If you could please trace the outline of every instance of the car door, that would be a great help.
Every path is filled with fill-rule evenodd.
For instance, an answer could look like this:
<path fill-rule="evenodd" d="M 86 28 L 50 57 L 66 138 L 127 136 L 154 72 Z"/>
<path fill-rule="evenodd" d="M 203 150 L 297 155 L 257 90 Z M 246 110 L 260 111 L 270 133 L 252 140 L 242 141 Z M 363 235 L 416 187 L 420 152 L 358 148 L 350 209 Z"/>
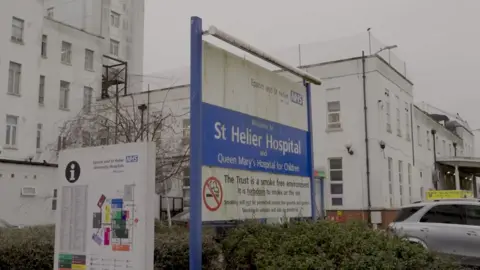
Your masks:
<path fill-rule="evenodd" d="M 480 266 L 480 205 L 471 204 L 469 205 L 465 205 L 466 213 L 466 222 L 464 240 L 464 255 L 466 263 L 475 265 Z"/>
<path fill-rule="evenodd" d="M 420 231 L 424 233 L 425 235 L 424 241 L 429 249 L 445 254 L 457 256 L 461 256 L 464 252 L 463 242 L 464 242 L 466 220 L 465 215 L 465 210 L 462 205 L 454 204 L 439 204 L 434 206 L 421 217 L 420 222 Z"/>

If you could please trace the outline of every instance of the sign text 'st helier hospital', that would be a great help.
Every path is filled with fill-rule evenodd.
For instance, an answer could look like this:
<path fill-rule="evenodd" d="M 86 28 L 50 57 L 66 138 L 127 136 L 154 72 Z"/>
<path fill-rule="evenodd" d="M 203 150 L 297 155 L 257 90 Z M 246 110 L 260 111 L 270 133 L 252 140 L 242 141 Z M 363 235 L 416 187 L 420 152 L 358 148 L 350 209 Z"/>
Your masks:
<path fill-rule="evenodd" d="M 201 114 L 202 128 L 201 140 L 202 188 L 202 220 L 207 221 L 228 220 L 257 218 L 308 217 L 312 216 L 310 179 L 308 118 L 305 87 L 286 78 L 236 56 L 203 41 L 203 76 Z"/>

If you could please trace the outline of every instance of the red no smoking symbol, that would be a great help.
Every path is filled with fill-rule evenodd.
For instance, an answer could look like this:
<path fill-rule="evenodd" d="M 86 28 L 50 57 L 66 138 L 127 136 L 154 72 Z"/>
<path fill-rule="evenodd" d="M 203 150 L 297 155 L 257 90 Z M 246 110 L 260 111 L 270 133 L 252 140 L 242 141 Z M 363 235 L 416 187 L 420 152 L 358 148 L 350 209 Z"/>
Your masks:
<path fill-rule="evenodd" d="M 221 183 L 217 178 L 213 177 L 209 177 L 206 181 L 203 187 L 203 201 L 204 203 L 206 208 L 211 211 L 215 211 L 220 208 L 221 205 L 223 200 L 223 192 L 222 188 Z"/>

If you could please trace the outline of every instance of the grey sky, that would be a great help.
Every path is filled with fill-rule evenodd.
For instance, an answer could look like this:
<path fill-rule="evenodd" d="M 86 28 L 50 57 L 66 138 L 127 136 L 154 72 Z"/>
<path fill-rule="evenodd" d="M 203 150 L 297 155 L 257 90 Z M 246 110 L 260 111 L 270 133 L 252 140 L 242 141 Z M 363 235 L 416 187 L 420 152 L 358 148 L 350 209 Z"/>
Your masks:
<path fill-rule="evenodd" d="M 145 43 L 145 73 L 154 73 L 175 68 L 188 66 L 189 56 L 189 19 L 193 14 L 202 17 L 206 27 L 212 24 L 266 51 L 278 51 L 296 44 L 330 40 L 365 32 L 368 27 L 372 27 L 372 34 L 384 44 L 396 44 L 400 47 L 394 51 L 401 58 L 407 62 L 407 73 L 412 74 L 416 101 L 424 101 L 453 113 L 457 112 L 475 128 L 480 128 L 480 87 L 480 0 L 300 0 L 296 1 L 282 0 L 248 0 L 238 1 L 216 0 L 146 0 Z"/>

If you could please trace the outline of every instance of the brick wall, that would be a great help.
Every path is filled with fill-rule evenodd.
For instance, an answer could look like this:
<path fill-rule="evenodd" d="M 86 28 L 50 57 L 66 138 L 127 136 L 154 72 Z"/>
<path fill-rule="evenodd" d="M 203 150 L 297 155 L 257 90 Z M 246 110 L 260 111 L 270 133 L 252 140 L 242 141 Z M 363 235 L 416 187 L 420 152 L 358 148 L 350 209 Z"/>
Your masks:
<path fill-rule="evenodd" d="M 331 220 L 335 220 L 339 222 L 344 222 L 350 220 L 356 220 L 363 221 L 367 222 L 368 220 L 369 210 L 345 210 L 339 211 L 333 210 L 331 211 L 327 211 L 327 218 Z M 382 224 L 379 224 L 379 227 L 383 229 L 387 227 L 389 223 L 393 221 L 396 215 L 397 210 L 381 210 L 382 218 Z"/>

